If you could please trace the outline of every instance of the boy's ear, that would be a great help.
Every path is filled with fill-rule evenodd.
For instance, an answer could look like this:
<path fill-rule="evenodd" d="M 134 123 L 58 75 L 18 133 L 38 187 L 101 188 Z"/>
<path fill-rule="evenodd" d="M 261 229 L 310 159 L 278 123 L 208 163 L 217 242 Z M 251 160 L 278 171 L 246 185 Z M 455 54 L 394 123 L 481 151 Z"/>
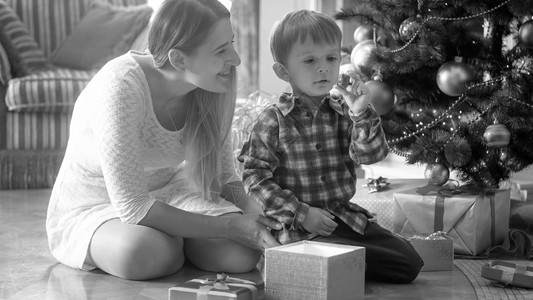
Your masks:
<path fill-rule="evenodd" d="M 180 71 L 185 71 L 185 57 L 183 52 L 177 49 L 171 49 L 168 54 L 169 61 L 172 66 L 176 69 Z"/>
<path fill-rule="evenodd" d="M 281 63 L 277 62 L 275 62 L 273 66 L 273 69 L 278 78 L 288 82 L 290 81 L 290 76 L 288 73 L 287 69 Z"/>

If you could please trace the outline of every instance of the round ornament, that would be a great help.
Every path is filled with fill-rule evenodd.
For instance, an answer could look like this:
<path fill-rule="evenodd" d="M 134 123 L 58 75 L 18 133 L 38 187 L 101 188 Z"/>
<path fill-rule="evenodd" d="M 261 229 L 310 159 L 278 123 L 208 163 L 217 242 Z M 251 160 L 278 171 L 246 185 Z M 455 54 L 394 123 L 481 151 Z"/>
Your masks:
<path fill-rule="evenodd" d="M 371 68 L 374 63 L 374 59 L 372 57 L 372 52 L 376 47 L 373 40 L 368 40 L 358 43 L 353 49 L 351 55 L 351 62 L 354 67 L 356 72 L 360 74 L 361 72 L 361 67 Z"/>
<path fill-rule="evenodd" d="M 425 179 L 427 180 L 428 184 L 440 186 L 444 185 L 448 180 L 450 174 L 449 170 L 447 166 L 441 163 L 435 162 L 437 163 L 428 163 L 428 164 L 424 172 Z"/>
<path fill-rule="evenodd" d="M 519 39 L 522 44 L 526 47 L 531 48 L 533 48 L 533 20 L 528 20 L 520 26 L 519 31 Z"/>
<path fill-rule="evenodd" d="M 412 17 L 408 18 L 402 22 L 399 28 L 399 34 L 403 41 L 407 42 L 411 40 L 419 30 L 421 28 L 422 24 L 422 20 L 421 16 L 415 16 L 417 17 Z"/>
<path fill-rule="evenodd" d="M 373 40 L 374 32 L 374 28 L 373 26 L 368 24 L 364 24 L 356 28 L 353 35 L 355 44 L 357 44 L 363 41 L 368 40 Z"/>
<path fill-rule="evenodd" d="M 365 83 L 369 90 L 370 97 L 369 101 L 379 115 L 384 115 L 388 113 L 392 108 L 394 104 L 394 93 L 391 87 L 387 84 L 379 80 L 372 80 Z"/>
<path fill-rule="evenodd" d="M 436 77 L 437 84 L 440 90 L 445 94 L 449 96 L 458 96 L 466 91 L 466 84 L 473 79 L 473 74 L 469 67 L 464 63 L 462 57 L 456 56 L 454 61 L 446 62 L 438 69 Z"/>
<path fill-rule="evenodd" d="M 510 141 L 510 132 L 505 125 L 501 124 L 492 124 L 487 127 L 483 135 L 485 142 L 488 147 L 493 147 L 495 148 L 504 147 L 508 145 Z"/>

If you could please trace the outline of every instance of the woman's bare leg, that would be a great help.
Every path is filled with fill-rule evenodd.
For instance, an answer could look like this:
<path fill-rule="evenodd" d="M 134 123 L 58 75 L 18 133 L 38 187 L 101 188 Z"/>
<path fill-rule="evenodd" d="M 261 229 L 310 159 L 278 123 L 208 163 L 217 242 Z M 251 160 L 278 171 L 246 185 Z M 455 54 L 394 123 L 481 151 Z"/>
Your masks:
<path fill-rule="evenodd" d="M 261 252 L 247 247 L 227 239 L 185 239 L 185 252 L 188 259 L 197 267 L 206 271 L 214 272 L 243 273 L 253 270 L 256 266 L 261 256 Z"/>
<path fill-rule="evenodd" d="M 137 280 L 146 280 L 170 275 L 176 272 L 182 267 L 184 262 L 183 239 L 170 236 L 160 231 L 149 227 L 122 223 L 119 219 L 113 219 L 103 224 L 98 228 L 93 236 L 88 253 L 87 262 L 110 274 L 126 279 Z"/>
<path fill-rule="evenodd" d="M 261 256 L 261 251 L 250 248 L 231 240 L 221 238 L 205 239 L 194 239 L 188 238 L 184 240 L 184 248 L 187 258 L 197 267 L 206 271 L 215 272 L 240 273 L 248 272 L 254 269 L 259 261 Z M 233 214 L 227 214 L 223 216 L 228 216 Z"/>

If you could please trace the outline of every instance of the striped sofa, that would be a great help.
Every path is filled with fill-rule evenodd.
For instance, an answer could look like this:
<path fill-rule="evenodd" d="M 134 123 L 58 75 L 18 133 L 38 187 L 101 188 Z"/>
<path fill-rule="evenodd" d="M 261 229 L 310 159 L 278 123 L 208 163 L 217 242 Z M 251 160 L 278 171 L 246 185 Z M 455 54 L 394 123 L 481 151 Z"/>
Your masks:
<path fill-rule="evenodd" d="M 76 98 L 97 70 L 77 70 L 53 65 L 49 59 L 54 52 L 68 36 L 86 13 L 93 1 L 105 2 L 117 6 L 129 6 L 146 4 L 147 0 L 0 0 L 0 4 L 8 6 L 18 17 L 37 44 L 38 48 L 18 53 L 26 59 L 29 74 L 13 74 L 13 58 L 8 56 L 9 49 L 0 44 L 0 99 L 5 100 L 0 102 L 0 189 L 35 188 L 47 188 L 52 186 L 62 160 L 68 137 L 70 117 Z M 9 17 L 0 13 L 0 22 Z M 17 33 L 11 32 L 12 36 L 18 37 Z M 10 28 L 3 28 L 6 32 Z M 24 41 L 20 44 L 25 47 Z"/>

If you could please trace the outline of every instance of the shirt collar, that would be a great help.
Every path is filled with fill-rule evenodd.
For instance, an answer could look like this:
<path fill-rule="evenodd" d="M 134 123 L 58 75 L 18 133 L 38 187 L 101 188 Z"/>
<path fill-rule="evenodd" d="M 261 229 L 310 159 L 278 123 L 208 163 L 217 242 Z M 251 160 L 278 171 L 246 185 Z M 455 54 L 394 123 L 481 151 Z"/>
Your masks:
<path fill-rule="evenodd" d="M 278 105 L 277 105 L 281 112 L 285 118 L 294 108 L 298 100 L 311 101 L 310 99 L 305 99 L 308 97 L 304 95 L 296 97 L 289 93 L 284 93 L 280 96 Z M 344 101 L 343 99 L 335 99 L 329 96 L 331 95 L 326 95 L 322 101 L 328 101 L 330 107 L 336 112 L 341 115 L 344 115 L 344 111 L 342 105 Z"/>

